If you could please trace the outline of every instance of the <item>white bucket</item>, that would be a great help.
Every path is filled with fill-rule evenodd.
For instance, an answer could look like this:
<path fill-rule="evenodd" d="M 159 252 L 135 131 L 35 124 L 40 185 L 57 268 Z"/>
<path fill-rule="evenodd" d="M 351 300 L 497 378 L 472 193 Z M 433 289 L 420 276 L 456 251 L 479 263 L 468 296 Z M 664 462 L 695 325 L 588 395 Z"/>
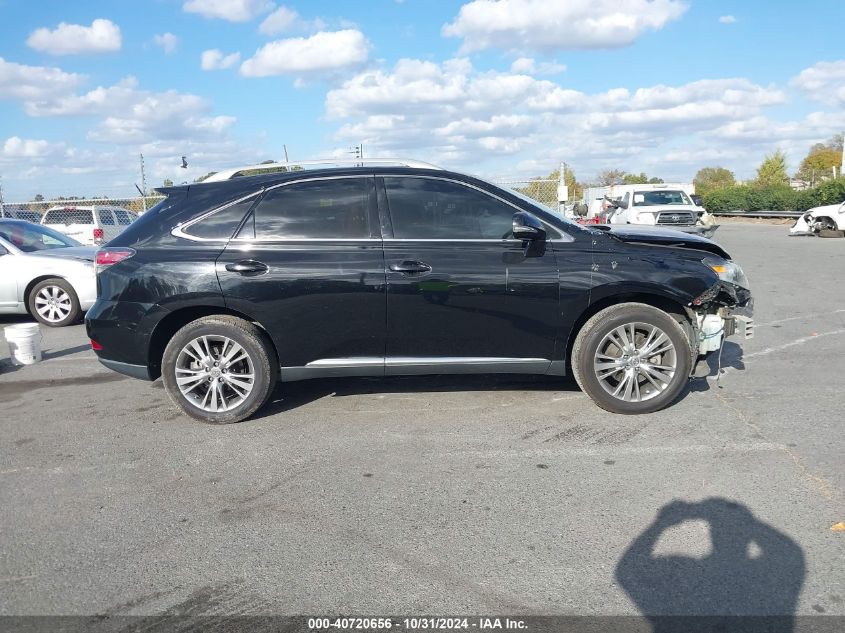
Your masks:
<path fill-rule="evenodd" d="M 17 366 L 34 364 L 41 361 L 42 357 L 41 348 L 41 333 L 38 324 L 34 323 L 26 323 L 8 326 L 4 328 L 4 334 L 9 347 L 12 364 Z"/>

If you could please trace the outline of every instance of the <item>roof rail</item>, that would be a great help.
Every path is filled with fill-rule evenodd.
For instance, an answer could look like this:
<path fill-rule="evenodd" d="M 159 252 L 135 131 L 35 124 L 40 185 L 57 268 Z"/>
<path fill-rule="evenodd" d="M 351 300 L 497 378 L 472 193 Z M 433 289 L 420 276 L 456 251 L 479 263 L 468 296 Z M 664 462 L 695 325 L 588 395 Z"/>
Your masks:
<path fill-rule="evenodd" d="M 246 171 L 276 171 L 280 168 L 286 168 L 290 171 L 296 171 L 300 169 L 309 169 L 334 166 L 398 166 L 416 168 L 440 170 L 441 168 L 423 161 L 392 158 L 382 159 L 329 159 L 297 161 L 265 163 L 229 169 L 218 172 L 197 184 L 226 181 L 239 176 Z"/>

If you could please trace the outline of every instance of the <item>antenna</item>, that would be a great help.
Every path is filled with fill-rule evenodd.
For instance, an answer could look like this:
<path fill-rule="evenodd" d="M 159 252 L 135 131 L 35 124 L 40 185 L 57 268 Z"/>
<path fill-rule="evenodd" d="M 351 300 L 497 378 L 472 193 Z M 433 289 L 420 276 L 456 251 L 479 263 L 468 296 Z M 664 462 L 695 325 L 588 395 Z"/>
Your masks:
<path fill-rule="evenodd" d="M 148 211 L 147 210 L 146 195 L 146 184 L 145 171 L 144 158 L 142 153 L 139 154 L 140 158 L 140 162 L 142 198 L 143 208 L 144 212 Z"/>

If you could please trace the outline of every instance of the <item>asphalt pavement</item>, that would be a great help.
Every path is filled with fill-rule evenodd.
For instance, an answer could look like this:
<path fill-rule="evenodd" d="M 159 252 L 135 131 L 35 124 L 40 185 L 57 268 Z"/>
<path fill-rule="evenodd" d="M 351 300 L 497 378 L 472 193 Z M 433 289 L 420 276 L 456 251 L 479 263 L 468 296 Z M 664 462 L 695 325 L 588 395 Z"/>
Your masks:
<path fill-rule="evenodd" d="M 601 411 L 568 380 L 528 377 L 428 377 L 310 381 L 282 387 L 269 407 L 246 423 L 208 426 L 181 415 L 160 386 L 123 377 L 98 365 L 81 327 L 44 329 L 45 361 L 14 370 L 4 343 L 0 356 L 0 614 L 129 615 L 184 612 L 195 614 L 462 614 L 481 613 L 552 614 L 727 613 L 845 615 L 845 532 L 830 529 L 845 518 L 843 379 L 845 372 L 845 240 L 787 237 L 787 227 L 733 224 L 721 227 L 715 237 L 743 265 L 755 290 L 757 337 L 726 344 L 720 385 L 713 379 L 696 379 L 680 402 L 661 413 L 626 418 Z M 1 317 L 0 327 L 23 319 Z"/>

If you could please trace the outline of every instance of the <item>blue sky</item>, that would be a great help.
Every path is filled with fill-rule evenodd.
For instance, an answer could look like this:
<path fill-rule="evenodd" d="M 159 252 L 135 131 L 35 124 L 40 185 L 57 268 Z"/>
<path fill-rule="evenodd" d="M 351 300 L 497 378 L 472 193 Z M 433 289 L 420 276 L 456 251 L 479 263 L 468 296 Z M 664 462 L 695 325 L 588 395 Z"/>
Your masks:
<path fill-rule="evenodd" d="M 0 21 L 5 27 L 0 49 L 0 172 L 6 200 L 24 200 L 36 195 L 131 195 L 138 178 L 138 153 L 145 153 L 149 185 L 192 179 L 211 170 L 281 157 L 284 143 L 292 160 L 342 155 L 359 142 L 368 156 L 403 155 L 494 178 L 541 176 L 565 161 L 587 182 L 604 168 L 619 168 L 686 182 L 702 166 L 723 165 L 749 178 L 764 155 L 780 146 L 795 169 L 810 145 L 845 129 L 845 50 L 841 36 L 845 4 L 840 1 L 736 0 L 397 0 L 283 2 L 278 0 L 122 0 L 81 2 L 0 0 Z M 181 155 L 188 156 L 189 170 L 179 169 Z"/>

